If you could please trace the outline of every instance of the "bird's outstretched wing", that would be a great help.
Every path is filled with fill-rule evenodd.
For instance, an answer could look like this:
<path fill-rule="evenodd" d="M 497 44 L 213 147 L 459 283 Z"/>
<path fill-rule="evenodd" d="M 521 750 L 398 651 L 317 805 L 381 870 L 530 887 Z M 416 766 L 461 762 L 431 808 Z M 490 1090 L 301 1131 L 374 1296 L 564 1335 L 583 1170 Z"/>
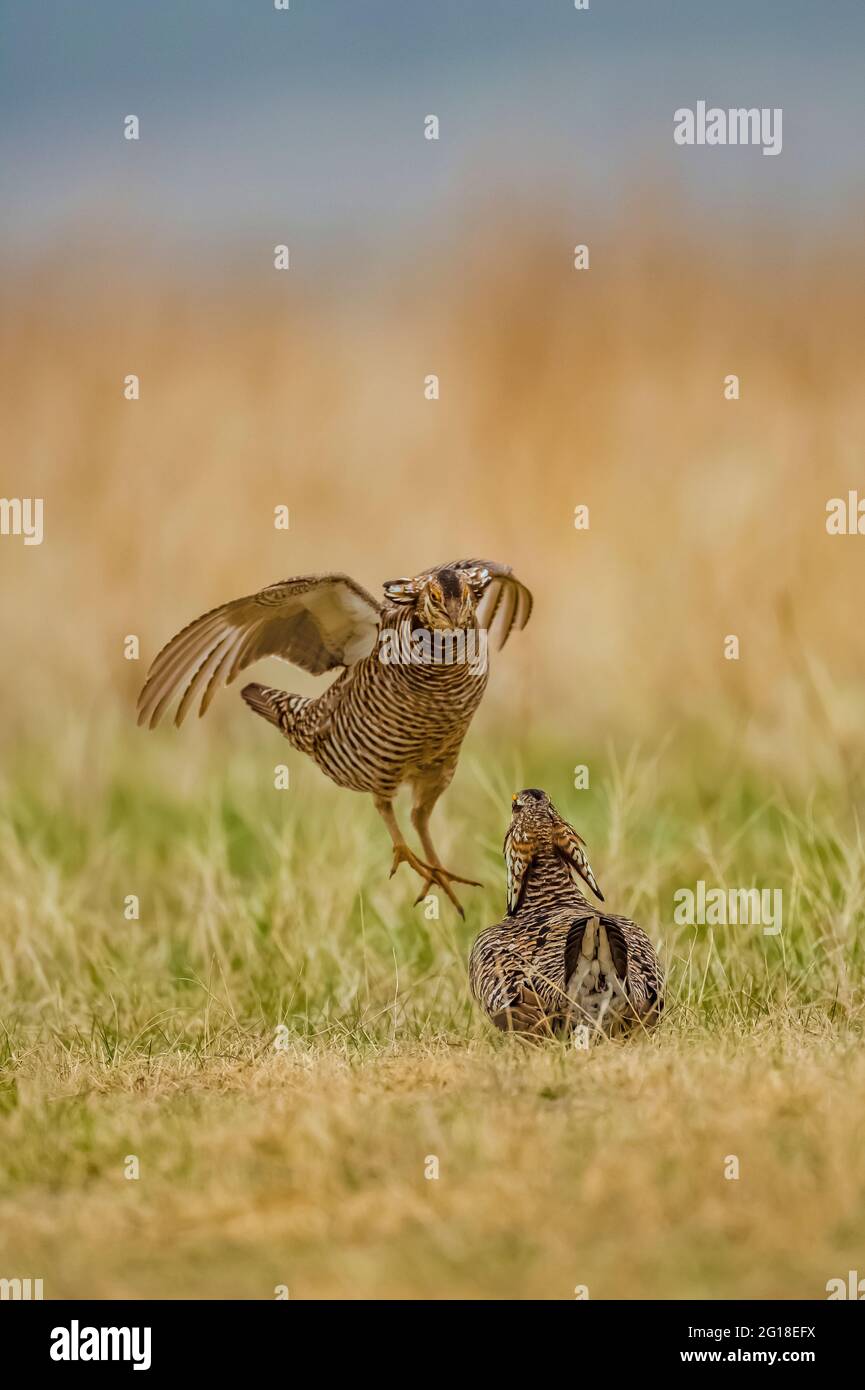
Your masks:
<path fill-rule="evenodd" d="M 580 887 L 579 879 L 586 883 L 600 900 L 605 901 L 585 852 L 585 843 L 576 831 L 560 817 L 555 824 L 553 833 L 554 843 L 559 854 L 564 861 L 569 874 L 576 886 Z"/>
<path fill-rule="evenodd" d="M 522 631 L 530 617 L 533 605 L 533 595 L 513 574 L 511 567 L 487 560 L 463 559 L 434 566 L 412 578 L 394 581 L 385 588 L 389 596 L 405 603 L 430 578 L 445 569 L 460 571 L 471 585 L 479 602 L 478 619 L 481 627 L 492 630 L 494 621 L 498 622 L 498 647 L 502 648 L 514 627 Z"/>
<path fill-rule="evenodd" d="M 181 694 L 174 722 L 179 726 L 198 693 L 203 691 L 198 714 L 203 715 L 220 684 L 230 684 L 241 671 L 258 659 L 274 655 L 317 675 L 337 667 L 352 665 L 374 650 L 382 610 L 377 600 L 346 574 L 296 577 L 267 587 L 253 595 L 231 601 L 199 617 L 177 634 L 156 656 L 138 700 L 138 723 L 154 728 L 175 696 Z"/>

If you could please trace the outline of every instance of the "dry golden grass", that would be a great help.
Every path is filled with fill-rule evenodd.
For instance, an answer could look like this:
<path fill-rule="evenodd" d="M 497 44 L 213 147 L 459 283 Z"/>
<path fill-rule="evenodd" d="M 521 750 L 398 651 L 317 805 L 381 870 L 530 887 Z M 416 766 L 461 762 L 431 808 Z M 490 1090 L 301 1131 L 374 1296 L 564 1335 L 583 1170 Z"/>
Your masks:
<path fill-rule="evenodd" d="M 639 209 L 640 242 L 630 226 L 597 236 L 588 276 L 571 272 L 566 242 L 513 230 L 505 256 L 485 230 L 371 291 L 320 293 L 304 278 L 192 288 L 108 264 L 100 286 L 42 271 L 10 296 L 0 372 L 7 463 L 3 494 L 45 497 L 45 544 L 2 539 L 4 681 L 0 700 L 0 1276 L 44 1277 L 47 1296 L 269 1296 L 282 1283 L 297 1297 L 571 1297 L 581 1283 L 596 1297 L 823 1296 L 826 1281 L 860 1265 L 865 1201 L 861 1164 L 863 959 L 861 540 L 825 535 L 825 502 L 861 481 L 863 250 L 841 237 L 817 261 L 776 238 L 757 247 L 701 241 Z M 181 623 L 221 600 L 293 572 L 344 568 L 367 584 L 470 552 L 511 561 L 536 594 L 536 617 L 501 657 L 438 822 L 456 867 L 484 869 L 465 924 L 412 911 L 409 878 L 386 882 L 386 839 L 371 807 L 330 785 L 224 694 L 202 724 L 148 736 L 132 727 L 132 705 L 148 658 Z M 489 1033 L 468 1002 L 464 961 L 473 933 L 502 913 L 501 838 L 513 789 L 543 784 L 586 836 L 608 900 L 646 923 L 671 966 L 671 1013 L 656 1039 L 593 1051 L 526 1052 Z M 672 893 L 697 881 L 784 889 L 784 933 L 675 927 Z M 272 791 L 273 764 L 290 762 L 292 792 Z M 121 379 L 139 373 L 143 399 L 125 403 Z M 315 682 L 278 667 L 279 683 L 307 692 Z M 141 636 L 142 662 L 122 659 L 125 634 Z M 573 791 L 574 764 L 591 766 L 591 791 Z M 423 376 L 441 375 L 442 400 L 424 401 Z M 726 373 L 741 375 L 742 400 L 723 401 Z M 576 503 L 591 506 L 591 531 L 573 531 Z M 723 661 L 723 637 L 740 635 L 741 661 Z M 126 894 L 141 896 L 141 921 L 123 920 Z M 277 503 L 291 507 L 290 533 L 272 528 Z M 141 1158 L 140 1181 L 122 1177 L 127 1153 Z M 425 1155 L 440 1156 L 440 1180 L 423 1179 Z M 726 1154 L 741 1159 L 739 1182 L 723 1179 Z M 273 1051 L 281 1022 L 289 1050 Z"/>
<path fill-rule="evenodd" d="M 196 749 L 176 787 L 174 741 L 104 735 L 97 785 L 44 790 L 22 766 L 0 800 L 0 978 L 3 982 L 0 1103 L 0 1268 L 45 1279 L 47 1296 L 268 1297 L 283 1283 L 298 1297 L 569 1297 L 580 1283 L 595 1297 L 820 1296 L 829 1278 L 846 1277 L 862 1235 L 862 921 L 865 861 L 852 817 L 831 807 L 840 789 L 823 785 L 807 811 L 741 777 L 716 794 L 672 754 L 620 767 L 593 756 L 597 793 L 560 792 L 559 803 L 585 828 L 608 899 L 641 919 L 660 942 L 670 970 L 669 1014 L 656 1038 L 582 1053 L 558 1045 L 540 1053 L 491 1032 L 467 1000 L 465 960 L 473 933 L 503 912 L 504 878 L 497 844 L 520 768 L 497 767 L 495 744 L 469 760 L 451 791 L 446 843 L 488 886 L 467 896 L 468 920 L 425 920 L 408 879 L 386 880 L 387 845 L 372 807 L 302 773 L 292 796 L 268 792 L 270 750 L 256 748 L 253 724 L 225 756 L 231 771 L 207 768 Z M 784 933 L 767 938 L 758 927 L 690 928 L 672 923 L 673 890 L 702 877 L 721 884 L 767 884 L 784 889 Z M 566 747 L 532 757 L 544 785 L 563 784 Z M 123 898 L 140 894 L 141 920 L 124 921 Z M 440 1159 L 439 1181 L 423 1179 L 425 1157 Z M 142 1163 L 138 1182 L 123 1177 L 128 1154 Z M 738 1182 L 723 1178 L 728 1154 L 742 1164 Z"/>
<path fill-rule="evenodd" d="M 698 1033 L 586 1054 L 473 1044 L 399 1045 L 361 1060 L 343 1047 L 297 1044 L 286 1054 L 255 1055 L 250 1048 L 236 1060 L 62 1066 L 49 1095 L 24 1080 L 21 1110 L 9 1118 L 4 1177 L 16 1190 L 0 1202 L 0 1257 L 6 1270 L 45 1276 L 47 1297 L 273 1297 L 277 1285 L 287 1285 L 293 1298 L 572 1298 L 579 1284 L 593 1297 L 825 1297 L 826 1281 L 860 1266 L 865 1197 L 860 1131 L 849 1119 L 865 1105 L 865 1065 L 860 1042 L 791 1034 L 770 1025 L 743 1039 Z M 123 1178 L 124 1157 L 134 1152 L 141 1162 L 139 1181 Z M 734 1153 L 741 1163 L 739 1180 L 725 1179 L 725 1161 Z M 439 1158 L 438 1180 L 423 1176 L 431 1154 Z"/>

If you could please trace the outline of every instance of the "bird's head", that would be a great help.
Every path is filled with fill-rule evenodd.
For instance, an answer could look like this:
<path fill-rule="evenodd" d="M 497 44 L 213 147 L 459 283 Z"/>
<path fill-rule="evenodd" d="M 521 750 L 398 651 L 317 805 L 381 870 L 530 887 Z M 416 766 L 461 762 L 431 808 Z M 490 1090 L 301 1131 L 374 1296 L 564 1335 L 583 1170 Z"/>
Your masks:
<path fill-rule="evenodd" d="M 445 568 L 431 574 L 422 581 L 417 594 L 416 613 L 421 625 L 430 630 L 467 630 L 477 625 L 475 594 L 467 578 L 458 570 Z"/>
<path fill-rule="evenodd" d="M 531 848 L 533 853 L 553 850 L 553 829 L 560 819 L 548 795 L 540 789 L 528 788 L 514 794 L 512 798 L 510 833 L 517 840 Z"/>
<path fill-rule="evenodd" d="M 585 843 L 577 832 L 559 813 L 546 793 L 538 788 L 528 788 L 513 795 L 511 821 L 506 835 L 504 848 L 506 861 L 514 850 L 526 861 L 555 858 L 563 861 L 574 884 L 579 879 L 586 883 L 603 902 L 603 896 L 585 853 Z"/>

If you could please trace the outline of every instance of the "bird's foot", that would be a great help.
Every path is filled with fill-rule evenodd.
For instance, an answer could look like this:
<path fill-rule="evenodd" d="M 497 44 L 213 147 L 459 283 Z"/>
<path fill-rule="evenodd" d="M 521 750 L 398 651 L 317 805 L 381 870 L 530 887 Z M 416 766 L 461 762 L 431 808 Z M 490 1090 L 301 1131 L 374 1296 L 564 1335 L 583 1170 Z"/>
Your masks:
<path fill-rule="evenodd" d="M 459 900 L 451 887 L 452 882 L 464 883 L 470 886 L 482 886 L 480 883 L 452 874 L 440 865 L 428 866 L 424 876 L 425 882 L 414 904 L 417 905 L 424 900 L 433 884 L 439 886 L 458 911 L 461 917 L 465 918 L 465 913 Z"/>
<path fill-rule="evenodd" d="M 403 843 L 394 846 L 393 859 L 389 877 L 393 876 L 402 862 L 408 863 L 421 878 L 425 878 L 433 871 L 431 866 L 417 856 L 408 845 Z"/>

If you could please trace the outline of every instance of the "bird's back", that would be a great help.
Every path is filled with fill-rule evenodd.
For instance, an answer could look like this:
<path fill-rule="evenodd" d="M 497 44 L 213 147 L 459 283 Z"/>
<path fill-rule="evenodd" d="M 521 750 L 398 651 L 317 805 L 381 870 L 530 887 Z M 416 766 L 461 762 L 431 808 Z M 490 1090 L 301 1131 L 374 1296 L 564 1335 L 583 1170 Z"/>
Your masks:
<path fill-rule="evenodd" d="M 636 1026 L 651 1027 L 663 1008 L 663 971 L 655 949 L 645 932 L 630 919 L 597 910 L 553 862 L 532 869 L 518 910 L 480 933 L 473 946 L 469 967 L 470 984 L 474 996 L 498 1027 L 536 1033 L 586 1023 L 609 1033 L 625 1032 Z"/>

